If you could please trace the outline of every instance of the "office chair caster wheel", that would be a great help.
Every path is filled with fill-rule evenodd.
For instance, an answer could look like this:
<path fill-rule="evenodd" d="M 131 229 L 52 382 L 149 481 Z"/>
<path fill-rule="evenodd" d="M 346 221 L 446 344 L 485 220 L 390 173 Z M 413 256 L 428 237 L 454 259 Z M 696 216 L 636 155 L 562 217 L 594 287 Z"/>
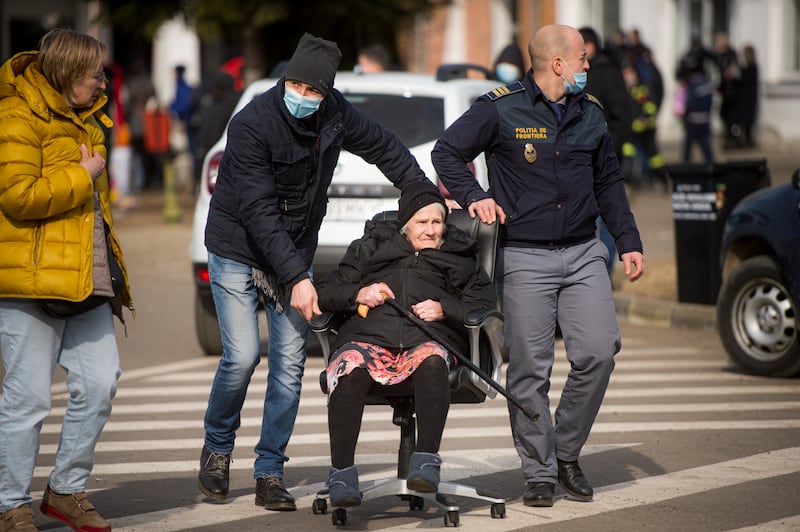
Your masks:
<path fill-rule="evenodd" d="M 332 521 L 333 526 L 343 526 L 347 524 L 347 511 L 343 508 L 337 508 L 331 513 Z"/>
<path fill-rule="evenodd" d="M 506 509 L 504 503 L 495 503 L 491 505 L 491 517 L 495 519 L 506 518 Z"/>
<path fill-rule="evenodd" d="M 327 503 L 325 499 L 315 499 L 312 504 L 312 513 L 316 515 L 321 514 L 325 514 L 327 510 Z"/>
<path fill-rule="evenodd" d="M 447 511 L 444 517 L 444 526 L 446 527 L 450 526 L 457 527 L 459 526 L 459 515 L 458 511 Z"/>
<path fill-rule="evenodd" d="M 420 510 L 424 510 L 424 498 L 416 496 L 412 496 L 409 500 L 409 508 L 411 511 Z"/>

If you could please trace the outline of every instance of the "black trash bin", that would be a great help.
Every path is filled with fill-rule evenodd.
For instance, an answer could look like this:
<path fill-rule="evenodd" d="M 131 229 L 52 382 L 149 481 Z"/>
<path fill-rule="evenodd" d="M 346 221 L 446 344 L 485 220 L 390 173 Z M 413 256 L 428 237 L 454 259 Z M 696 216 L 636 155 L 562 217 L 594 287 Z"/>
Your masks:
<path fill-rule="evenodd" d="M 722 235 L 725 224 L 734 206 L 748 194 L 770 185 L 770 177 L 766 159 L 729 161 L 725 163 L 702 164 L 686 163 L 665 166 L 665 171 L 672 181 L 672 202 L 676 253 L 678 292 L 678 301 L 682 302 L 715 305 L 721 284 L 721 275 L 718 264 Z"/>

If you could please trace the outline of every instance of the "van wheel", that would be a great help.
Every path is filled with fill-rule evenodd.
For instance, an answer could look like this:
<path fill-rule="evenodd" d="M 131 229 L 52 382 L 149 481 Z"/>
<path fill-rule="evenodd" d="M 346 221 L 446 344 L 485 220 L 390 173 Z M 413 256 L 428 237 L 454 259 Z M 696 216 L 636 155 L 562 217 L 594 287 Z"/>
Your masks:
<path fill-rule="evenodd" d="M 210 294 L 205 294 L 197 291 L 195 301 L 195 322 L 197 338 L 200 346 L 207 356 L 222 356 L 222 347 L 221 334 L 214 304 L 213 299 Z"/>
<path fill-rule="evenodd" d="M 732 270 L 723 283 L 717 303 L 717 322 L 721 340 L 731 359 L 746 371 L 757 375 L 787 377 L 800 373 L 800 340 L 797 327 L 797 309 L 775 261 L 769 256 L 756 256 L 746 260 Z"/>

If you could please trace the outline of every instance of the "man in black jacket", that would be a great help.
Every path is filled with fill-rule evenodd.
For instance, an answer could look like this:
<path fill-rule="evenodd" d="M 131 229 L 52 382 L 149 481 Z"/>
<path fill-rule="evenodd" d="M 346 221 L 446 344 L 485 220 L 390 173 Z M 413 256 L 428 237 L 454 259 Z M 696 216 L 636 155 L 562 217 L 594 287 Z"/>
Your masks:
<path fill-rule="evenodd" d="M 630 142 L 632 121 L 634 116 L 632 100 L 625 84 L 621 67 L 612 56 L 603 49 L 601 39 L 595 30 L 590 27 L 583 27 L 578 30 L 584 39 L 585 46 L 591 70 L 591 74 L 587 80 L 585 91 L 598 99 L 602 105 L 608 127 L 618 159 L 622 161 L 622 151 L 625 143 Z"/>
<path fill-rule="evenodd" d="M 285 70 L 285 75 L 274 88 L 257 97 L 232 119 L 206 226 L 205 243 L 208 250 L 211 287 L 222 334 L 223 352 L 211 392 L 205 419 L 205 438 L 198 481 L 202 493 L 220 501 L 228 496 L 230 459 L 249 380 L 260 358 L 257 312 L 260 292 L 265 301 L 269 328 L 269 371 L 261 434 L 254 467 L 256 503 L 272 510 L 296 510 L 295 501 L 283 485 L 285 452 L 297 414 L 306 350 L 309 319 L 320 312 L 317 293 L 311 278 L 311 266 L 327 201 L 327 192 L 341 149 L 345 149 L 376 165 L 399 189 L 427 179 L 411 154 L 393 134 L 354 108 L 332 85 L 342 55 L 335 43 L 305 33 Z"/>

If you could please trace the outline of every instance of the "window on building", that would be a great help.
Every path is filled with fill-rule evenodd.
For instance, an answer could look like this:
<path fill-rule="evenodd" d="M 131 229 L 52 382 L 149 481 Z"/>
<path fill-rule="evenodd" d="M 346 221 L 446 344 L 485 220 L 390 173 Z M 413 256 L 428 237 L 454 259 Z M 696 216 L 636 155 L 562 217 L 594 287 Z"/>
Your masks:
<path fill-rule="evenodd" d="M 606 0 L 603 4 L 601 33 L 605 38 L 605 40 L 620 28 L 620 11 L 619 0 Z"/>
<path fill-rule="evenodd" d="M 713 34 L 720 33 L 728 33 L 729 25 L 729 13 L 728 0 L 714 0 L 712 6 L 712 30 Z"/>
<path fill-rule="evenodd" d="M 787 69 L 794 74 L 800 74 L 800 0 L 790 0 L 789 7 L 790 12 L 787 21 L 788 26 L 786 34 L 787 38 L 786 46 L 787 52 Z"/>

